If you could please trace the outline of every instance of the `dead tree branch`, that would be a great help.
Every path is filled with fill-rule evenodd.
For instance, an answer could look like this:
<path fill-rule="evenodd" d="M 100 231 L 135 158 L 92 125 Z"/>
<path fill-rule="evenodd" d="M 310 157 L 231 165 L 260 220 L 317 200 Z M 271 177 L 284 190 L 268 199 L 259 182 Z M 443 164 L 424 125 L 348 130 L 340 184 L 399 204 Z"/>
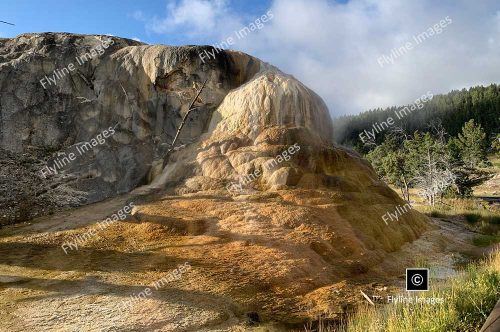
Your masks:
<path fill-rule="evenodd" d="M 194 106 L 195 103 L 198 99 L 208 80 L 208 77 L 204 82 L 203 84 L 197 92 L 197 93 L 189 105 L 188 110 L 184 116 L 178 128 L 175 136 L 171 144 L 170 143 L 170 147 L 166 152 L 164 164 L 165 164 L 168 154 L 175 149 L 175 145 L 177 141 L 181 131 L 185 124 L 187 119 L 191 112 L 197 108 L 198 108 L 198 106 Z"/>
<path fill-rule="evenodd" d="M 128 95 L 121 82 L 119 82 L 120 86 L 121 86 L 122 90 L 124 93 L 126 99 L 128 103 L 130 102 L 128 96 Z"/>
<path fill-rule="evenodd" d="M 85 97 L 77 96 L 79 97 L 75 97 L 80 100 L 81 100 L 80 102 L 81 104 L 86 103 L 90 103 L 96 101 L 96 99 L 93 99 L 91 100 Z"/>

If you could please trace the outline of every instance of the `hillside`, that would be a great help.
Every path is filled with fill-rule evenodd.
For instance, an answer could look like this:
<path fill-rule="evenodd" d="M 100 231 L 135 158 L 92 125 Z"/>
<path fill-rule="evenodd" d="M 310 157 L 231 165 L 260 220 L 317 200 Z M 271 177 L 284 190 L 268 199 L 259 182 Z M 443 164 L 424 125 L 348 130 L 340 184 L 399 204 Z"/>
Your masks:
<path fill-rule="evenodd" d="M 391 117 L 395 120 L 393 125 L 377 134 L 375 140 L 377 144 L 381 143 L 392 128 L 399 127 L 409 133 L 416 131 L 427 131 L 430 123 L 439 121 L 449 135 L 456 136 L 460 131 L 464 123 L 473 119 L 484 128 L 489 137 L 500 132 L 500 85 L 493 84 L 485 87 L 479 86 L 461 90 L 455 90 L 445 94 L 434 95 L 428 101 L 421 97 L 415 104 L 400 106 L 395 106 L 384 109 L 374 109 L 355 115 L 342 116 L 334 120 L 334 141 L 345 146 L 357 147 L 361 151 L 367 151 L 359 136 L 364 130 L 370 130 L 375 123 L 379 124 Z M 404 110 L 407 106 L 409 110 Z M 401 116 L 399 120 L 397 114 Z"/>
<path fill-rule="evenodd" d="M 389 224 L 381 217 L 406 203 L 379 178 L 369 163 L 355 153 L 331 144 L 333 133 L 329 112 L 320 97 L 294 78 L 252 56 L 227 50 L 203 63 L 197 53 L 212 50 L 207 46 L 181 46 L 146 45 L 117 37 L 47 33 L 0 40 L 0 147 L 9 152 L 0 154 L 2 165 L 2 228 L 0 232 L 0 309 L 5 320 L 2 328 L 11 331 L 83 330 L 220 331 L 252 330 L 259 323 L 282 331 L 321 316 L 337 321 L 362 301 L 361 288 L 395 293 L 401 286 L 400 275 L 419 257 L 431 257 L 453 267 L 453 253 L 482 254 L 471 243 L 471 231 L 431 219 L 411 208 Z"/>

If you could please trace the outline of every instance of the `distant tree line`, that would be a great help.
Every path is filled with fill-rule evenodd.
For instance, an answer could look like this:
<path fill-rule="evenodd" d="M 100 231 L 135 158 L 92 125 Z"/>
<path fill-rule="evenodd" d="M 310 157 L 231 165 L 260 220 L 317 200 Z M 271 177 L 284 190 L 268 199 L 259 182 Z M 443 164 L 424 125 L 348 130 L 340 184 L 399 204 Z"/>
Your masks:
<path fill-rule="evenodd" d="M 461 132 L 463 124 L 472 119 L 482 127 L 488 140 L 492 141 L 500 131 L 500 86 L 495 83 L 486 87 L 479 86 L 461 90 L 455 90 L 443 95 L 436 95 L 424 104 L 422 108 L 414 111 L 403 118 L 396 121 L 395 126 L 407 133 L 412 133 L 416 131 L 424 132 L 428 130 L 427 125 L 439 118 L 443 128 L 449 136 L 456 136 Z M 373 147 L 365 144 L 359 139 L 359 134 L 368 129 L 375 123 L 381 123 L 394 114 L 400 112 L 406 106 L 394 106 L 384 109 L 374 109 L 355 115 L 342 116 L 334 120 L 334 139 L 337 143 L 354 148 L 363 153 L 368 153 Z M 377 145 L 385 141 L 386 137 L 392 131 L 388 130 L 377 135 L 374 141 Z"/>
<path fill-rule="evenodd" d="M 429 124 L 425 131 L 415 131 L 410 134 L 399 128 L 392 130 L 385 135 L 385 141 L 373 147 L 365 156 L 369 160 L 380 177 L 399 188 L 404 199 L 410 201 L 410 188 L 420 188 L 419 193 L 429 205 L 433 205 L 445 195 L 456 197 L 462 197 L 471 195 L 473 186 L 489 178 L 490 174 L 485 168 L 491 165 L 487 159 L 487 151 L 491 149 L 498 153 L 500 136 L 496 137 L 491 144 L 486 138 L 486 134 L 481 125 L 470 119 L 464 124 L 457 136 L 450 136 L 439 121 L 435 121 Z"/>
<path fill-rule="evenodd" d="M 426 101 L 410 112 L 406 112 L 404 117 L 399 118 L 387 127 L 387 120 L 391 117 L 395 120 L 394 114 L 401 114 L 403 109 L 408 110 L 410 105 L 370 110 L 357 115 L 339 117 L 334 120 L 334 140 L 342 145 L 356 149 L 369 160 L 381 178 L 399 188 L 404 199 L 410 201 L 410 188 L 419 188 L 419 194 L 431 205 L 444 196 L 471 196 L 473 186 L 492 176 L 485 168 L 490 165 L 485 155 L 500 152 L 500 85 L 493 84 L 486 87 L 481 86 L 460 90 L 456 90 L 444 95 L 437 95 Z"/>

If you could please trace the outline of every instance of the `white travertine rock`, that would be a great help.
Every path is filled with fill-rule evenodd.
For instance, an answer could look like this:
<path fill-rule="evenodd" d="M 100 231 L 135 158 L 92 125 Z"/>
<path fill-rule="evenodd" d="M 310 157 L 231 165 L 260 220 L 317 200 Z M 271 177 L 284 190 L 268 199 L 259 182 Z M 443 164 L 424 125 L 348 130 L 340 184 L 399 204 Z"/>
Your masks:
<path fill-rule="evenodd" d="M 222 132 L 241 132 L 253 140 L 266 128 L 275 126 L 282 127 L 303 127 L 317 135 L 326 142 L 330 142 L 332 137 L 332 127 L 328 109 L 320 97 L 291 76 L 283 74 L 278 69 L 268 69 L 259 73 L 249 82 L 229 92 L 215 112 L 209 127 L 209 131 Z"/>

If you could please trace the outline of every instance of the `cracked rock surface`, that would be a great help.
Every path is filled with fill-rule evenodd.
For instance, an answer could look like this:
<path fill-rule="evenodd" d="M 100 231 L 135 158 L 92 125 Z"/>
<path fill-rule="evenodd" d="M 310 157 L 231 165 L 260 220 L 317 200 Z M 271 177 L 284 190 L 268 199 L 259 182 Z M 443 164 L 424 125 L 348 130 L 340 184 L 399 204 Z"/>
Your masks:
<path fill-rule="evenodd" d="M 453 241 L 457 232 L 443 236 L 426 217 L 411 209 L 387 225 L 380 216 L 406 203 L 377 177 L 370 164 L 354 152 L 332 145 L 332 120 L 322 99 L 293 77 L 253 57 L 239 52 L 225 51 L 203 63 L 197 55 L 209 46 L 174 47 L 145 44 L 115 37 L 46 33 L 21 35 L 14 39 L 0 39 L 0 223 L 5 224 L 31 220 L 28 224 L 6 225 L 0 229 L 0 308 L 8 331 L 40 330 L 47 331 L 244 331 L 256 328 L 281 331 L 291 327 L 301 328 L 306 320 L 321 317 L 337 320 L 359 301 L 359 290 L 374 281 L 394 287 L 403 267 L 409 265 L 417 254 L 430 258 L 464 245 Z M 186 274 L 128 310 L 120 310 L 119 305 L 187 261 L 193 267 Z M 130 202 L 135 202 L 132 214 L 96 232 L 95 226 Z M 193 97 L 207 81 L 180 135 L 178 146 L 170 145 Z M 76 67 L 53 82 L 54 70 L 69 68 L 72 63 Z M 66 252 L 60 246 L 82 239 L 78 247 Z M 100 53 L 96 51 L 106 40 L 110 45 Z M 89 58 L 81 64 L 77 63 L 87 53 Z"/>
<path fill-rule="evenodd" d="M 26 154 L 36 160 L 15 176 L 21 184 L 36 176 L 44 191 L 60 185 L 61 173 L 73 180 L 63 183 L 67 190 L 82 192 L 80 203 L 87 204 L 127 192 L 147 182 L 153 165 L 162 159 L 197 88 L 207 78 L 207 85 L 200 97 L 201 106 L 191 113 L 180 137 L 179 146 L 196 141 L 207 128 L 212 113 L 221 102 L 230 89 L 239 86 L 260 70 L 260 60 L 238 53 L 222 53 L 210 61 L 201 62 L 197 54 L 208 47 L 195 46 L 177 47 L 144 45 L 136 41 L 106 36 L 95 36 L 60 33 L 42 33 L 38 34 L 24 34 L 12 39 L 0 39 L 0 148 L 17 155 Z M 4 212 L 13 209 L 17 201 L 31 198 L 23 194 L 18 199 L 7 202 L 0 207 L 0 223 L 9 223 L 24 220 L 25 216 L 49 213 L 51 208 L 15 214 Z M 66 206 L 70 202 L 60 202 L 61 197 L 48 194 L 45 198 L 53 206 Z M 113 136 L 105 137 L 110 127 L 115 128 Z M 45 165 L 57 167 L 54 171 L 42 170 Z M 2 187 L 2 196 L 8 196 L 8 187 Z M 75 154 L 68 163 L 69 153 Z"/>

